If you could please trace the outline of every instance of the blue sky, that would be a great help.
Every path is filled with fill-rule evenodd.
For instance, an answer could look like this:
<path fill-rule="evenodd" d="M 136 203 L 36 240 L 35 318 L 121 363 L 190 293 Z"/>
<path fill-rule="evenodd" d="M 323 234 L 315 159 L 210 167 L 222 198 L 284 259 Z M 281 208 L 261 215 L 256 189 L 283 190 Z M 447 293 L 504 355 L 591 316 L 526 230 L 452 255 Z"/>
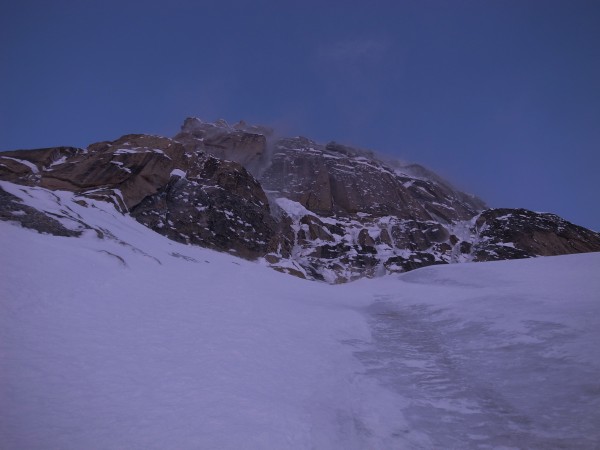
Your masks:
<path fill-rule="evenodd" d="M 477 194 L 494 207 L 520 207 L 556 213 L 576 223 L 600 231 L 600 1 L 539 1 L 517 0 L 352 2 L 222 1 L 38 1 L 5 2 L 0 11 L 0 150 L 61 145 L 83 146 L 134 132 L 174 135 L 185 117 L 194 115 L 210 121 L 219 118 L 275 125 L 283 134 L 308 136 L 322 142 L 333 140 L 384 152 L 431 168 L 465 190 Z"/>

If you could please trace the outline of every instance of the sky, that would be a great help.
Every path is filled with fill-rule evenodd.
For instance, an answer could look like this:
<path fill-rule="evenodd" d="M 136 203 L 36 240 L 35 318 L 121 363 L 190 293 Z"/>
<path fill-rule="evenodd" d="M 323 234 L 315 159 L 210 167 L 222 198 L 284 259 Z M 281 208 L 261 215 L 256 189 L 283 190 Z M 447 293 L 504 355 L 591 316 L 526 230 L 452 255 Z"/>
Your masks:
<path fill-rule="evenodd" d="M 0 150 L 47 147 L 60 145 L 81 146 L 131 133 L 176 134 L 185 117 L 194 116 L 207 120 L 245 121 L 273 126 L 283 135 L 303 135 L 324 143 L 332 140 L 385 153 L 406 161 L 420 163 L 442 175 L 458 187 L 481 197 L 492 207 L 521 207 L 558 214 L 570 221 L 600 231 L 600 1 L 509 0 L 321 1 L 165 1 L 21 0 L 0 5 Z"/>

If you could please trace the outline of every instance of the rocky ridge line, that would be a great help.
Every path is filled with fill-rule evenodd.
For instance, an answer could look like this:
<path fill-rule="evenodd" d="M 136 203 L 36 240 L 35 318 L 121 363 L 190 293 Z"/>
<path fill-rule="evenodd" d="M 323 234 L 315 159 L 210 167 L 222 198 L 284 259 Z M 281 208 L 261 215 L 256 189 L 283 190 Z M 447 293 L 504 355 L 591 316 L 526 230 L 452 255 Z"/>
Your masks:
<path fill-rule="evenodd" d="M 600 251 L 600 234 L 572 224 L 556 216 L 517 209 L 487 209 L 480 199 L 456 190 L 447 182 L 423 167 L 386 161 L 370 152 L 331 142 L 324 146 L 304 137 L 276 138 L 270 129 L 241 122 L 232 126 L 223 121 L 207 123 L 188 117 L 174 139 L 145 135 L 126 135 L 114 141 L 99 142 L 82 149 L 66 147 L 0 153 L 0 179 L 20 184 L 75 192 L 83 203 L 86 198 L 110 201 L 122 214 L 129 214 L 147 227 L 176 241 L 230 252 L 249 259 L 262 258 L 275 269 L 306 278 L 336 283 L 388 273 L 405 271 L 433 264 L 518 258 L 592 251 Z M 17 200 L 4 194 L 0 199 L 0 219 L 20 221 L 24 226 L 36 222 L 39 231 L 57 232 L 56 226 L 44 228 L 43 221 L 28 219 L 32 212 L 19 207 Z"/>

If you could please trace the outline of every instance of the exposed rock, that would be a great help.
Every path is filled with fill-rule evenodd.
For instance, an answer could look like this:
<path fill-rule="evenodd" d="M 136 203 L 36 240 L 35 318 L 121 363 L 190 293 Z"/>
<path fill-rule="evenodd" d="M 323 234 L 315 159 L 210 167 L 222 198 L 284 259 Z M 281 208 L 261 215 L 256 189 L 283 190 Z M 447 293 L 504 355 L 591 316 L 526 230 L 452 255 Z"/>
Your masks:
<path fill-rule="evenodd" d="M 249 126 L 242 121 L 231 128 L 225 121 L 221 120 L 214 123 L 206 123 L 196 118 L 187 118 L 181 128 L 181 132 L 174 137 L 176 141 L 181 142 L 188 151 L 197 152 L 204 152 L 220 158 L 237 162 L 241 164 L 253 173 L 257 173 L 265 163 L 267 156 L 267 137 L 273 132 L 265 127 Z"/>
<path fill-rule="evenodd" d="M 90 145 L 87 150 L 58 148 L 25 152 L 29 165 L 17 162 L 17 158 L 22 158 L 21 152 L 3 153 L 4 159 L 15 165 L 17 169 L 6 169 L 5 179 L 53 189 L 71 190 L 85 197 L 110 201 L 122 212 L 130 212 L 132 216 L 154 230 L 175 240 L 233 252 L 243 257 L 254 258 L 276 251 L 287 258 L 291 244 L 285 241 L 290 232 L 283 229 L 288 222 L 276 220 L 271 214 L 268 200 L 259 183 L 238 163 L 221 160 L 197 151 L 189 151 L 180 143 L 164 137 L 141 135 L 127 135 L 111 142 L 101 142 Z M 68 152 L 68 157 L 62 158 Z"/>
<path fill-rule="evenodd" d="M 485 210 L 485 204 L 476 197 L 460 192 L 440 177 L 419 165 L 398 163 L 377 156 L 372 152 L 332 142 L 322 145 L 303 137 L 275 139 L 271 129 L 241 122 L 231 126 L 224 121 L 206 123 L 194 118 L 187 118 L 175 139 L 144 135 L 126 135 L 116 140 L 96 143 L 85 149 L 61 147 L 27 151 L 22 150 L 0 154 L 0 179 L 42 188 L 74 191 L 81 205 L 93 198 L 112 202 L 118 210 L 173 240 L 229 252 L 247 258 L 262 258 L 276 270 L 310 279 L 337 283 L 381 274 L 406 271 L 433 264 L 518 258 L 600 250 L 600 234 L 569 223 L 554 215 L 521 210 L 499 209 Z M 74 237 L 78 232 L 66 228 L 50 214 L 27 207 L 5 192 L 0 197 L 0 219 L 17 221 L 39 231 Z"/>
<path fill-rule="evenodd" d="M 341 153 L 338 146 L 324 147 L 304 138 L 280 139 L 275 145 L 275 150 L 270 165 L 262 175 L 260 181 L 266 189 L 298 202 L 314 213 L 325 216 L 340 215 L 348 216 L 358 213 L 364 213 L 378 216 L 389 215 L 413 216 L 423 219 L 429 218 L 427 212 L 413 199 L 391 171 L 375 162 L 358 155 L 348 155 L 349 149 L 345 147 Z"/>
<path fill-rule="evenodd" d="M 431 253 L 419 252 L 406 257 L 402 256 L 395 256 L 388 259 L 384 264 L 386 269 L 391 272 L 404 272 L 431 265 L 447 263 L 444 261 L 437 260 Z"/>
<path fill-rule="evenodd" d="M 65 189 L 100 198 L 110 199 L 121 209 L 126 211 L 138 204 L 143 198 L 156 192 L 169 181 L 171 172 L 179 165 L 184 163 L 185 150 L 182 145 L 162 137 L 139 135 L 126 135 L 113 142 L 103 142 L 90 145 L 86 152 L 48 171 L 43 172 L 40 186 L 52 189 Z"/>
<path fill-rule="evenodd" d="M 573 224 L 553 214 L 535 212 L 523 209 L 491 209 L 483 212 L 475 222 L 480 237 L 473 250 L 476 261 L 484 261 L 556 255 L 600 251 L 600 234 Z"/>
<path fill-rule="evenodd" d="M 358 244 L 363 248 L 373 248 L 373 250 L 375 246 L 375 242 L 374 240 L 370 235 L 367 229 L 363 229 L 359 232 L 358 237 Z"/>
<path fill-rule="evenodd" d="M 80 231 L 71 230 L 62 225 L 57 219 L 48 214 L 26 205 L 17 197 L 5 191 L 0 186 L 0 220 L 15 222 L 19 223 L 22 227 L 32 229 L 42 233 L 52 234 L 57 236 L 76 237 L 80 235 Z"/>
<path fill-rule="evenodd" d="M 51 170 L 53 166 L 57 166 L 62 164 L 67 160 L 75 157 L 85 151 L 81 149 L 73 147 L 55 147 L 31 150 L 21 150 L 9 151 L 0 153 L 0 179 L 18 182 L 22 184 L 37 185 L 40 179 L 40 172 Z"/>
<path fill-rule="evenodd" d="M 393 244 L 392 240 L 387 229 L 383 228 L 380 232 L 376 243 L 383 244 L 387 245 L 387 246 L 391 247 Z"/>
<path fill-rule="evenodd" d="M 465 254 L 470 254 L 472 251 L 472 243 L 466 241 L 462 241 L 461 243 L 460 241 L 459 249 L 460 253 Z"/>
<path fill-rule="evenodd" d="M 162 188 L 156 193 L 147 197 L 131 211 L 131 215 L 146 226 L 174 240 L 224 251 L 229 251 L 246 258 L 254 258 L 278 251 L 281 236 L 279 232 L 280 224 L 271 216 L 269 206 L 263 191 L 255 180 L 238 164 L 228 161 L 219 160 L 213 157 L 205 157 L 203 169 L 197 174 L 184 177 L 175 176 Z"/>
<path fill-rule="evenodd" d="M 305 231 L 304 235 L 306 240 L 312 241 L 319 240 L 331 242 L 335 240 L 331 233 L 317 217 L 312 215 L 306 215 L 300 220 L 300 224 L 304 225 L 301 231 Z"/>

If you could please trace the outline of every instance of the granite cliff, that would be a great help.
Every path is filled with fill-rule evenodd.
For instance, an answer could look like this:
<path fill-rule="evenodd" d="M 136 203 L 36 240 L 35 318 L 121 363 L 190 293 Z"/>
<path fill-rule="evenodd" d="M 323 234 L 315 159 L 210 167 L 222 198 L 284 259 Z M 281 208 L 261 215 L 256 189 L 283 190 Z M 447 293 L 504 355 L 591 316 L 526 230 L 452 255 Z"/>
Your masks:
<path fill-rule="evenodd" d="M 304 137 L 276 137 L 272 129 L 241 122 L 231 126 L 224 121 L 209 123 L 189 117 L 174 138 L 145 135 L 126 135 L 114 141 L 94 143 L 84 149 L 65 147 L 5 152 L 0 154 L 0 179 L 39 189 L 73 191 L 83 204 L 89 199 L 110 201 L 121 214 L 129 214 L 147 227 L 176 241 L 231 252 L 247 259 L 261 259 L 275 269 L 306 278 L 336 283 L 393 272 L 401 272 L 429 265 L 471 261 L 485 261 L 595 251 L 600 251 L 600 234 L 572 224 L 556 216 L 519 209 L 488 209 L 482 200 L 459 191 L 431 171 L 414 164 L 406 165 L 376 155 L 372 152 L 335 143 L 320 144 Z M 60 217 L 20 206 L 18 198 L 0 190 L 0 219 L 18 221 L 24 226 L 55 234 L 72 235 L 70 231 L 61 230 Z M 89 228 L 101 232 L 91 224 L 83 224 Z"/>

